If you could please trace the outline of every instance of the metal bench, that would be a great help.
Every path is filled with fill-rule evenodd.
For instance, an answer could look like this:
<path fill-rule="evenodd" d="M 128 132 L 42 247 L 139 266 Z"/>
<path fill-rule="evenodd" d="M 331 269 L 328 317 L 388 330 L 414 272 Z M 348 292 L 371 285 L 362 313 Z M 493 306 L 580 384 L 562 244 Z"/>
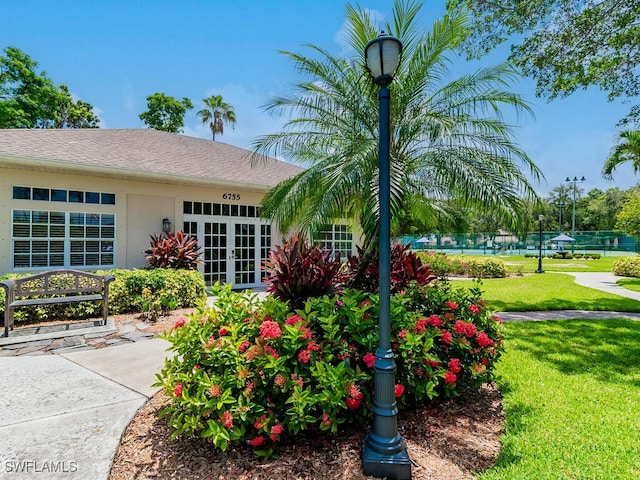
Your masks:
<path fill-rule="evenodd" d="M 4 336 L 8 337 L 9 329 L 13 330 L 14 321 L 13 314 L 15 308 L 20 307 L 91 301 L 103 301 L 103 324 L 107 324 L 109 283 L 115 279 L 112 275 L 100 275 L 74 270 L 54 270 L 25 277 L 5 280 L 0 282 L 0 287 L 5 289 Z"/>

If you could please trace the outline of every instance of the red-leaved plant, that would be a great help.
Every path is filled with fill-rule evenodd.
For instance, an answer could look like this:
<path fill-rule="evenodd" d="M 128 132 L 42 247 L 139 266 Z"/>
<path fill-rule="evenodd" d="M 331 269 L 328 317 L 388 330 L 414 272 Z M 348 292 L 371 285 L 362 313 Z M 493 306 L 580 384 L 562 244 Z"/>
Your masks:
<path fill-rule="evenodd" d="M 195 270 L 200 262 L 200 246 L 198 246 L 197 239 L 189 235 L 185 235 L 181 230 L 177 232 L 157 235 L 151 234 L 150 249 L 145 250 L 146 260 L 152 268 L 167 268 Z"/>

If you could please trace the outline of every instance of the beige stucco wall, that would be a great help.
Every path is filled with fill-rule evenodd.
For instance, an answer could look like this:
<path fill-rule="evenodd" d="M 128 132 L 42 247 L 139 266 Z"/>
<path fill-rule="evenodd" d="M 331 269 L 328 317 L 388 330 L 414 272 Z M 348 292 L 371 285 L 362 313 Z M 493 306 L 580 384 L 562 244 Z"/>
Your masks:
<path fill-rule="evenodd" d="M 258 206 L 264 191 L 257 189 L 217 186 L 207 187 L 124 180 L 94 176 L 13 169 L 0 167 L 0 275 L 11 272 L 11 210 L 18 209 L 83 212 L 88 213 L 113 213 L 116 217 L 116 266 L 120 268 L 131 268 L 144 266 L 144 251 L 149 245 L 149 234 L 160 233 L 162 229 L 162 219 L 166 217 L 172 221 L 172 230 L 181 230 L 183 223 L 183 201 L 196 201 Z M 116 205 L 109 205 L 23 200 L 13 200 L 13 186 L 18 186 L 115 193 Z M 282 236 L 274 231 L 273 242 L 278 242 Z M 232 200 L 230 194 L 239 196 L 240 200 Z"/>

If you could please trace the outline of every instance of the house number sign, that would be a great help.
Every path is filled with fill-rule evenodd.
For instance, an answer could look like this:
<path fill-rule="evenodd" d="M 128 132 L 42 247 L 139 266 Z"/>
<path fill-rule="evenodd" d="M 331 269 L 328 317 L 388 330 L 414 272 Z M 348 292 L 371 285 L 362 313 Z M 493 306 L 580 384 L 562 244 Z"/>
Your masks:
<path fill-rule="evenodd" d="M 241 198 L 239 193 L 223 193 L 222 196 L 223 200 L 240 200 L 240 198 Z"/>

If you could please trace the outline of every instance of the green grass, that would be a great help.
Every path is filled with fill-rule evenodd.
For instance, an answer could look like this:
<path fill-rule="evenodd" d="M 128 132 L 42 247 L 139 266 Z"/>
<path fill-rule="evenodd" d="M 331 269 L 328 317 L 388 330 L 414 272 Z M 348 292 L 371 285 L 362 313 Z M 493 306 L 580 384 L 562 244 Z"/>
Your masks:
<path fill-rule="evenodd" d="M 506 350 L 497 368 L 506 416 L 505 432 L 502 438 L 502 450 L 494 467 L 478 475 L 478 480 L 554 480 L 558 479 L 625 480 L 640 478 L 640 343 L 640 321 L 615 319 L 603 321 L 560 321 L 509 323 L 505 325 Z"/>
<path fill-rule="evenodd" d="M 576 284 L 573 276 L 565 274 L 547 272 L 547 273 L 497 279 L 486 279 L 482 281 L 483 297 L 492 309 L 499 311 L 533 311 L 566 310 L 613 311 L 640 312 L 640 302 Z M 454 285 L 471 286 L 472 280 L 456 280 Z"/>
<path fill-rule="evenodd" d="M 612 268 L 613 262 L 622 257 L 618 256 L 608 255 L 596 260 L 590 259 L 555 259 L 543 258 L 542 264 L 545 271 L 564 272 L 611 272 Z M 521 271 L 524 273 L 534 273 L 538 266 L 538 258 L 528 258 L 518 255 L 503 255 L 498 257 L 506 263 L 508 271 L 515 272 Z"/>
<path fill-rule="evenodd" d="M 617 281 L 617 283 L 625 288 L 633 291 L 640 292 L 640 278 L 625 278 Z"/>

